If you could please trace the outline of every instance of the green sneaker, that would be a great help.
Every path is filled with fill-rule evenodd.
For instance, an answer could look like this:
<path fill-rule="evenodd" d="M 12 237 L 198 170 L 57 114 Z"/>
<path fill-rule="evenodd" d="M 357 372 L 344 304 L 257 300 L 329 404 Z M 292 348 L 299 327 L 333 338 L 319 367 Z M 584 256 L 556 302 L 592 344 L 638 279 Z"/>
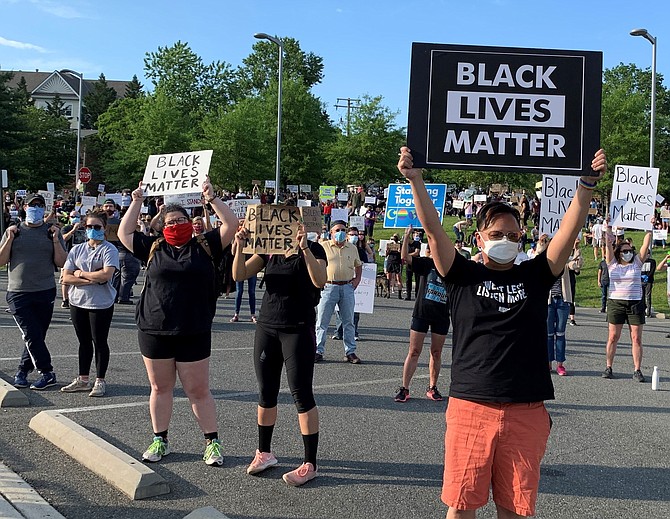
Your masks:
<path fill-rule="evenodd" d="M 223 457 L 221 453 L 221 445 L 219 439 L 213 439 L 206 447 L 203 459 L 207 465 L 212 466 L 222 466 L 224 462 Z"/>
<path fill-rule="evenodd" d="M 152 462 L 157 462 L 170 453 L 168 442 L 159 436 L 155 436 L 152 443 L 144 453 L 143 452 L 142 459 L 143 461 Z"/>

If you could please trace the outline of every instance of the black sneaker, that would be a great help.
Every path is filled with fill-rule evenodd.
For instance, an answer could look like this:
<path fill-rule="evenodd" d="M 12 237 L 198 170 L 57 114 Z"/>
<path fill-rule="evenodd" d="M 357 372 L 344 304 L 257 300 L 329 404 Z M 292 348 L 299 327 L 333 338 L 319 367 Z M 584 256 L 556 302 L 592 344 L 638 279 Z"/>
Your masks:
<path fill-rule="evenodd" d="M 397 402 L 403 403 L 409 400 L 409 391 L 406 387 L 401 387 L 397 389 L 397 393 L 394 398 L 394 401 Z"/>
<path fill-rule="evenodd" d="M 572 319 L 569 321 L 569 325 L 572 326 L 577 326 L 576 320 Z"/>
<path fill-rule="evenodd" d="M 606 379 L 612 379 L 614 378 L 613 374 L 612 369 L 611 367 L 606 367 L 605 371 L 603 372 L 601 376 Z"/>
<path fill-rule="evenodd" d="M 318 363 L 324 360 L 323 354 L 317 352 L 315 355 L 314 362 L 317 363 Z"/>
<path fill-rule="evenodd" d="M 69 301 L 67 300 L 63 300 L 61 304 L 61 308 L 65 309 L 69 309 L 70 307 Z"/>
<path fill-rule="evenodd" d="M 641 370 L 635 370 L 632 377 L 636 382 L 640 382 L 641 383 L 645 382 L 645 379 L 642 373 L 641 374 Z"/>
<path fill-rule="evenodd" d="M 427 389 L 426 393 L 426 397 L 434 401 L 442 401 L 443 397 L 439 391 L 436 386 L 429 386 Z"/>

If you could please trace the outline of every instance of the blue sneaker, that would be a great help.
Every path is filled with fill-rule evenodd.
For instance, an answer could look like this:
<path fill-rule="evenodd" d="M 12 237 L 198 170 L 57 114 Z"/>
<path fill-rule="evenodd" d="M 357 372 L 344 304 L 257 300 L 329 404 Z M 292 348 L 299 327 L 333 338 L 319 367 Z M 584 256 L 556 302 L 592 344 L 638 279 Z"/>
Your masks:
<path fill-rule="evenodd" d="M 54 372 L 44 372 L 40 378 L 30 385 L 30 389 L 37 390 L 42 390 L 48 387 L 56 384 L 56 376 Z"/>
<path fill-rule="evenodd" d="M 27 378 L 28 373 L 27 373 L 23 371 L 19 370 L 16 374 L 14 378 L 14 387 L 19 388 L 25 388 L 29 387 L 29 384 Z"/>

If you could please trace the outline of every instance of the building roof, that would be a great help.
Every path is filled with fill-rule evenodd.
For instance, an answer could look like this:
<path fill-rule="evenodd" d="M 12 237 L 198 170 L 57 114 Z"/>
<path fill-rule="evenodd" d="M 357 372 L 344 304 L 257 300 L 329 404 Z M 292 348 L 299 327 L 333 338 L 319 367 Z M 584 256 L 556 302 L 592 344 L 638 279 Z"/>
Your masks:
<path fill-rule="evenodd" d="M 79 79 L 74 75 L 57 71 L 52 72 L 30 71 L 0 71 L 0 73 L 8 72 L 13 74 L 13 78 L 8 83 L 9 88 L 17 88 L 22 77 L 24 77 L 26 82 L 27 90 L 32 93 L 54 74 L 58 74 L 73 90 L 77 94 L 79 89 Z M 118 98 L 125 98 L 126 87 L 131 81 L 111 80 L 107 80 L 107 85 L 115 90 Z M 82 84 L 83 95 L 86 96 L 93 88 L 98 79 L 94 79 L 84 78 Z"/>

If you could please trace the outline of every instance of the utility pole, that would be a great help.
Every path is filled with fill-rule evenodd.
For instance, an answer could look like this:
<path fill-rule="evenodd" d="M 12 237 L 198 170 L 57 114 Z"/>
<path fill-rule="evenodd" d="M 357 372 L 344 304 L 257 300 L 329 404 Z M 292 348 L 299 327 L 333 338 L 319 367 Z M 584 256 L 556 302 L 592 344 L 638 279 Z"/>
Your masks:
<path fill-rule="evenodd" d="M 350 134 L 350 118 L 351 110 L 360 108 L 360 105 L 356 103 L 360 103 L 360 99 L 344 98 L 337 98 L 337 103 L 346 101 L 346 105 L 335 104 L 335 108 L 347 108 L 347 117 L 346 121 L 347 129 L 347 134 L 346 132 L 347 138 Z"/>

